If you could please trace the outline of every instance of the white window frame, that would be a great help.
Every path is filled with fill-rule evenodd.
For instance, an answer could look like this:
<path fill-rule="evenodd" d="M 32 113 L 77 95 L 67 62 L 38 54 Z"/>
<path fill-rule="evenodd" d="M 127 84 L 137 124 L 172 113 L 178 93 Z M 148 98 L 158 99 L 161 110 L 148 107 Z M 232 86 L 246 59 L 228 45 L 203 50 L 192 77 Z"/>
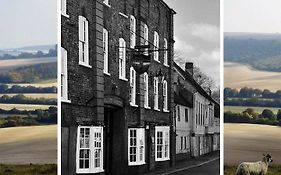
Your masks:
<path fill-rule="evenodd" d="M 130 69 L 130 105 L 133 106 L 137 106 L 136 103 L 136 72 L 132 66 Z"/>
<path fill-rule="evenodd" d="M 158 62 L 160 62 L 159 59 L 159 50 L 158 52 L 159 46 L 159 35 L 155 30 L 154 33 L 154 50 L 153 48 L 154 52 L 154 60 Z"/>
<path fill-rule="evenodd" d="M 110 7 L 109 2 L 109 0 L 103 0 L 103 3 L 108 6 Z"/>
<path fill-rule="evenodd" d="M 168 67 L 169 67 L 168 62 L 168 50 L 167 52 L 168 47 L 168 43 L 166 38 L 164 38 L 164 65 Z"/>
<path fill-rule="evenodd" d="M 69 18 L 69 15 L 67 15 L 67 2 L 66 1 L 68 0 L 61 0 L 61 14 L 66 17 Z"/>
<path fill-rule="evenodd" d="M 119 79 L 123 80 L 128 81 L 126 78 L 126 43 L 124 39 L 123 38 L 119 38 Z"/>
<path fill-rule="evenodd" d="M 68 98 L 68 80 L 67 63 L 67 53 L 66 48 L 65 50 L 62 46 L 61 48 L 61 101 L 64 102 L 70 102 L 70 100 Z"/>
<path fill-rule="evenodd" d="M 108 32 L 104 27 L 103 32 L 103 51 L 104 63 L 104 67 L 103 72 L 108 75 L 110 75 L 109 72 L 108 52 Z"/>
<path fill-rule="evenodd" d="M 159 104 L 158 100 L 159 96 L 159 87 L 158 78 L 156 77 L 154 77 L 154 82 L 153 80 L 154 84 L 154 88 L 153 86 L 154 90 L 154 110 L 158 110 L 159 112 Z"/>
<path fill-rule="evenodd" d="M 79 65 L 86 66 L 84 67 L 92 68 L 89 63 L 89 38 L 88 27 L 88 23 L 87 19 L 83 16 L 79 16 Z"/>
<path fill-rule="evenodd" d="M 148 27 L 145 23 L 144 26 L 144 43 L 145 45 L 149 45 L 149 32 Z M 147 49 L 146 47 L 145 52 L 144 54 L 148 56 L 149 55 L 148 51 L 148 47 Z"/>
<path fill-rule="evenodd" d="M 130 15 L 130 48 L 133 48 L 131 49 L 135 48 L 136 42 L 136 18 L 132 15 Z"/>
<path fill-rule="evenodd" d="M 170 160 L 170 138 L 169 140 L 170 134 L 170 127 L 168 126 L 155 126 L 155 161 L 163 161 Z M 161 138 L 158 138 L 158 133 L 162 133 L 162 141 Z M 160 156 L 161 154 L 161 157 L 158 157 L 158 152 Z M 157 149 L 160 148 L 159 150 Z"/>
<path fill-rule="evenodd" d="M 128 131 L 128 162 L 129 166 L 140 165 L 146 164 L 145 163 L 145 129 L 143 128 L 129 128 Z M 130 156 L 132 155 L 131 149 L 132 150 L 135 149 L 135 161 L 131 161 L 131 160 Z M 132 137 L 131 132 L 135 131 L 136 133 L 136 137 Z M 134 139 L 136 140 L 133 140 Z"/>
<path fill-rule="evenodd" d="M 148 83 L 149 79 L 148 75 L 145 71 L 144 75 L 143 80 L 144 78 L 144 107 L 150 109 L 149 104 L 149 81 Z"/>
<path fill-rule="evenodd" d="M 168 95 L 167 82 L 165 79 L 163 82 L 163 111 L 165 112 L 169 112 L 168 109 Z"/>
<path fill-rule="evenodd" d="M 77 131 L 77 139 L 76 158 L 76 173 L 95 173 L 104 172 L 103 165 L 103 127 L 101 126 L 78 126 Z M 79 167 L 80 157 L 80 150 L 84 148 L 90 150 L 89 151 L 89 168 L 81 168 Z M 81 146 L 80 144 L 86 141 L 85 138 L 83 142 L 81 141 L 80 140 L 81 130 L 83 129 L 87 129 L 89 130 L 88 143 L 88 147 L 83 147 L 83 148 L 79 147 Z M 96 162 L 95 159 L 98 158 L 99 162 L 99 167 L 94 167 L 96 166 Z M 99 153 L 99 158 L 94 156 L 98 155 L 95 153 Z"/>

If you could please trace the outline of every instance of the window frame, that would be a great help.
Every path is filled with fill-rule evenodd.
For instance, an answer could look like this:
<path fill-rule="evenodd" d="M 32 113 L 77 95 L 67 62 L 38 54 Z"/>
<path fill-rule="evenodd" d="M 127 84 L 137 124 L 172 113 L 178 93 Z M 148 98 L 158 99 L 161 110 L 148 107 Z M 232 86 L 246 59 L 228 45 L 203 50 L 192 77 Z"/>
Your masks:
<path fill-rule="evenodd" d="M 66 17 L 69 18 L 69 15 L 67 13 L 67 0 L 61 0 L 61 14 Z"/>
<path fill-rule="evenodd" d="M 128 131 L 128 165 L 131 166 L 138 165 L 142 165 L 146 163 L 145 160 L 145 141 L 145 129 L 143 128 L 129 128 Z M 135 147 L 136 151 L 136 156 L 135 154 L 136 161 L 134 162 L 131 161 L 130 156 L 132 155 L 131 152 L 131 148 L 134 147 Z M 136 139 L 135 143 L 136 143 L 135 145 L 131 145 L 131 139 L 132 139 L 131 135 L 131 131 L 135 131 L 136 133 L 136 135 L 135 139 Z M 141 154 L 141 150 L 143 150 L 142 155 Z M 142 143 L 141 145 L 141 141 L 143 141 Z"/>
<path fill-rule="evenodd" d="M 170 127 L 168 126 L 155 126 L 155 161 L 165 161 L 170 160 Z M 158 140 L 159 142 L 160 140 L 158 137 L 158 133 L 162 133 L 162 142 L 158 144 Z M 161 146 L 161 158 L 158 157 L 158 153 L 159 153 L 158 149 L 159 147 L 157 146 Z"/>
<path fill-rule="evenodd" d="M 119 38 L 119 55 L 118 53 L 119 61 L 119 79 L 123 80 L 128 81 L 126 78 L 126 42 L 123 38 Z"/>
<path fill-rule="evenodd" d="M 145 108 L 149 108 L 150 110 L 149 103 L 149 78 L 147 72 L 145 72 L 144 75 L 143 80 L 144 78 L 144 106 Z"/>
<path fill-rule="evenodd" d="M 164 38 L 164 65 L 168 67 L 169 67 L 168 60 L 168 50 L 167 52 L 168 47 L 168 43 L 166 38 Z"/>
<path fill-rule="evenodd" d="M 104 172 L 103 165 L 103 127 L 101 126 L 78 126 L 77 129 L 77 134 L 76 153 L 76 173 L 80 174 L 81 173 L 95 173 Z M 81 144 L 80 139 L 81 129 L 89 129 L 89 134 L 88 138 L 89 150 L 89 168 L 81 168 L 79 167 L 80 155 L 80 149 L 81 151 L 80 142 Z M 97 149 L 100 149 L 99 156 L 100 154 L 99 160 L 100 160 L 99 164 L 100 163 L 98 168 L 95 168 L 95 155 Z M 96 137 L 99 137 L 99 140 L 96 140 Z"/>
<path fill-rule="evenodd" d="M 154 84 L 154 87 L 153 85 L 154 90 L 153 93 L 154 91 L 153 95 L 154 93 L 154 110 L 159 110 L 159 98 L 158 100 L 159 96 L 159 82 L 157 81 L 159 81 L 157 77 L 154 77 L 154 82 L 153 80 Z"/>
<path fill-rule="evenodd" d="M 130 94 L 129 92 L 130 96 L 130 105 L 133 106 L 137 106 L 136 103 L 136 72 L 132 66 L 130 69 Z"/>
<path fill-rule="evenodd" d="M 134 49 L 136 44 L 136 18 L 132 15 L 130 15 L 130 48 Z"/>
<path fill-rule="evenodd" d="M 158 62 L 160 62 L 159 59 L 159 50 L 158 52 L 159 46 L 159 35 L 155 30 L 154 32 L 154 48 L 153 46 L 154 50 L 153 48 L 154 52 L 154 56 L 153 54 L 154 58 L 154 60 Z"/>
<path fill-rule="evenodd" d="M 108 52 L 108 32 L 104 27 L 103 30 L 103 49 L 104 65 L 103 72 L 106 74 L 110 75 L 109 72 L 109 67 Z"/>
<path fill-rule="evenodd" d="M 168 89 L 167 82 L 165 79 L 162 84 L 163 84 L 163 111 L 165 112 L 169 112 L 168 107 L 168 91 L 167 87 Z"/>
<path fill-rule="evenodd" d="M 67 50 L 65 48 L 61 47 L 61 101 L 64 102 L 70 102 L 70 100 L 68 98 L 68 79 L 67 62 Z"/>
<path fill-rule="evenodd" d="M 90 66 L 89 53 L 89 37 L 88 20 L 83 16 L 79 16 L 79 23 L 78 21 L 79 29 L 79 65 L 86 66 L 84 67 L 92 68 L 92 66 Z"/>

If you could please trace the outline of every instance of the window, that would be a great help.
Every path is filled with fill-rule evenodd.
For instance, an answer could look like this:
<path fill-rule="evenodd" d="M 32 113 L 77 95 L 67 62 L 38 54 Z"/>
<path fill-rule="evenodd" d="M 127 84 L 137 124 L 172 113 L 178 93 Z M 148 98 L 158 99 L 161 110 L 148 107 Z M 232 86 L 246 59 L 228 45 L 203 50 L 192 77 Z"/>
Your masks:
<path fill-rule="evenodd" d="M 148 80 L 148 75 L 145 71 L 144 76 L 144 107 L 149 108 L 149 92 L 148 83 L 149 85 Z"/>
<path fill-rule="evenodd" d="M 122 38 L 120 38 L 119 41 L 119 78 L 125 80 L 126 80 L 126 43 L 124 39 Z"/>
<path fill-rule="evenodd" d="M 141 34 L 140 41 L 141 45 L 149 45 L 148 39 L 149 41 L 148 35 L 149 37 L 148 31 L 149 33 L 148 28 L 148 26 L 143 22 L 141 22 Z M 148 55 L 148 48 L 145 48 L 145 53 L 143 54 Z"/>
<path fill-rule="evenodd" d="M 108 70 L 109 72 L 108 68 L 109 70 L 108 57 L 108 31 L 105 29 L 103 29 L 103 50 L 104 64 L 104 68 L 103 72 L 108 74 L 109 73 Z"/>
<path fill-rule="evenodd" d="M 163 82 L 163 111 L 168 111 L 168 104 L 167 89 L 167 82 L 165 79 Z"/>
<path fill-rule="evenodd" d="M 81 16 L 79 16 L 79 64 L 88 67 L 92 67 L 89 64 L 89 51 L 88 34 L 88 22 L 85 17 Z"/>
<path fill-rule="evenodd" d="M 134 48 L 136 44 L 136 20 L 134 16 L 132 14 L 130 17 L 130 48 Z"/>
<path fill-rule="evenodd" d="M 132 66 L 130 69 L 130 105 L 135 106 L 136 106 L 136 72 Z"/>
<path fill-rule="evenodd" d="M 167 66 L 168 66 L 168 50 L 167 52 L 168 46 L 167 40 L 168 39 L 164 38 L 164 65 Z"/>
<path fill-rule="evenodd" d="M 67 16 L 65 17 L 69 17 L 67 14 L 67 2 L 66 1 L 68 0 L 61 0 L 61 11 L 62 15 Z"/>
<path fill-rule="evenodd" d="M 155 147 L 156 145 L 155 151 L 156 149 L 155 153 L 156 161 L 162 161 L 169 160 L 169 133 L 170 129 L 169 126 L 156 126 L 155 129 L 155 138 L 156 142 Z"/>
<path fill-rule="evenodd" d="M 180 106 L 177 106 L 178 114 L 178 118 L 177 116 L 179 122 L 180 120 Z"/>
<path fill-rule="evenodd" d="M 187 137 L 184 137 L 184 149 L 187 149 Z"/>
<path fill-rule="evenodd" d="M 158 52 L 159 44 L 159 36 L 157 32 L 155 30 L 154 35 L 154 60 L 158 61 L 159 63 L 159 50 Z"/>
<path fill-rule="evenodd" d="M 67 73 L 67 51 L 63 48 L 61 48 L 61 98 L 63 101 L 67 101 L 68 99 L 68 90 Z"/>
<path fill-rule="evenodd" d="M 76 155 L 77 153 L 76 160 L 76 172 L 79 173 L 92 173 L 103 172 L 103 129 L 102 127 L 86 126 L 80 126 L 78 127 L 77 136 L 77 148 Z"/>
<path fill-rule="evenodd" d="M 181 137 L 181 150 L 183 150 L 183 137 Z"/>
<path fill-rule="evenodd" d="M 189 117 L 188 113 L 188 109 L 185 109 L 185 122 L 188 122 L 188 117 Z"/>
<path fill-rule="evenodd" d="M 154 77 L 154 109 L 157 110 L 158 110 L 159 106 L 158 108 L 158 78 L 156 77 Z"/>
<path fill-rule="evenodd" d="M 128 147 L 129 145 L 128 151 L 128 155 L 129 165 L 138 165 L 145 164 L 145 132 L 144 128 L 132 128 L 128 130 Z"/>

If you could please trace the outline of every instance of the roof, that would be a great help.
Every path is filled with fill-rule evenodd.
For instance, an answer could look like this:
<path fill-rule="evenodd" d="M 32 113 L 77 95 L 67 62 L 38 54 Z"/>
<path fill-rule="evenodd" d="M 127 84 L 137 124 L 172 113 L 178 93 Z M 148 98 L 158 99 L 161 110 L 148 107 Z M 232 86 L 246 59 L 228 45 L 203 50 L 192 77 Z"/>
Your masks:
<path fill-rule="evenodd" d="M 206 91 L 196 82 L 191 74 L 185 71 L 179 66 L 174 62 L 174 67 L 183 75 L 185 79 L 189 81 L 196 89 L 200 94 L 215 104 L 215 110 L 219 112 L 220 106 Z"/>

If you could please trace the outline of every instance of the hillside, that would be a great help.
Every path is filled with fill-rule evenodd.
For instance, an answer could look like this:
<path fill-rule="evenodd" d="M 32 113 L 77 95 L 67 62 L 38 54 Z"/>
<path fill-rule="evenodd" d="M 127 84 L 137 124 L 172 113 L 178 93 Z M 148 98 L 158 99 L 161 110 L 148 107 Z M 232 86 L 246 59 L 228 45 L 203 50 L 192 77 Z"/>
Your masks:
<path fill-rule="evenodd" d="M 227 61 L 245 64 L 251 65 L 253 67 L 260 70 L 271 71 L 281 72 L 281 35 L 273 34 L 272 35 L 268 34 L 242 34 L 226 34 L 224 40 L 224 57 L 225 61 Z"/>

